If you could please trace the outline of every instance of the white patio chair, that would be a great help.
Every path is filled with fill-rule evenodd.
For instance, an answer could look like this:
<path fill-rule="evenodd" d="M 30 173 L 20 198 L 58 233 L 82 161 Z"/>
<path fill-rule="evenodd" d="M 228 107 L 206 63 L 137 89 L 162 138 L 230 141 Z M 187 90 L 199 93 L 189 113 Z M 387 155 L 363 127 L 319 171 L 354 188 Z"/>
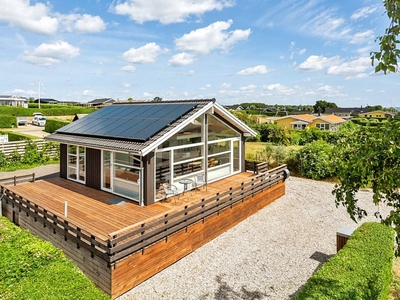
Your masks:
<path fill-rule="evenodd" d="M 207 184 L 204 178 L 204 174 L 203 173 L 201 174 L 196 174 L 195 181 L 195 188 L 198 189 L 200 187 L 205 185 L 207 189 Z"/>
<path fill-rule="evenodd" d="M 168 197 L 173 197 L 178 196 L 178 200 L 180 196 L 180 192 L 178 188 L 174 185 L 170 185 L 170 188 L 167 183 L 163 183 L 162 186 L 163 184 L 164 191 L 166 195 L 165 199 L 170 198 Z M 174 198 L 175 200 L 175 205 L 176 203 L 176 198 Z"/>

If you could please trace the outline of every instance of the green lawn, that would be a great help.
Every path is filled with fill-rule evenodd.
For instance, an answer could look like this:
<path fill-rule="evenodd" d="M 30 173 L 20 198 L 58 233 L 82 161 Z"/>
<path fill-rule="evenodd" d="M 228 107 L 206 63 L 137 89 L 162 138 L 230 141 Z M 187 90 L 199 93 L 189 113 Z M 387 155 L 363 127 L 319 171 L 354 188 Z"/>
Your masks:
<path fill-rule="evenodd" d="M 42 240 L 37 237 L 32 235 L 29 231 L 17 227 L 4 217 L 0 217 L 0 251 L 1 255 L 0 264 L 0 299 L 6 300 L 13 299 L 93 299 L 111 299 L 101 291 L 81 272 L 79 268 L 66 258 L 63 252 L 55 247 L 50 243 Z"/>

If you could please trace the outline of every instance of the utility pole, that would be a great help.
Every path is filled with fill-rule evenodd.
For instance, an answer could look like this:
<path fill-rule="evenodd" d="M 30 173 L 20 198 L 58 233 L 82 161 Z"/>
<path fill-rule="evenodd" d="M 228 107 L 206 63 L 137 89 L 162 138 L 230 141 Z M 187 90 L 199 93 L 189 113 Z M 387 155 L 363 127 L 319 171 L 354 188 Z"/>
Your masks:
<path fill-rule="evenodd" d="M 40 99 L 41 95 L 40 92 L 41 84 L 41 80 L 39 80 L 39 90 L 38 105 L 39 110 L 40 108 Z"/>

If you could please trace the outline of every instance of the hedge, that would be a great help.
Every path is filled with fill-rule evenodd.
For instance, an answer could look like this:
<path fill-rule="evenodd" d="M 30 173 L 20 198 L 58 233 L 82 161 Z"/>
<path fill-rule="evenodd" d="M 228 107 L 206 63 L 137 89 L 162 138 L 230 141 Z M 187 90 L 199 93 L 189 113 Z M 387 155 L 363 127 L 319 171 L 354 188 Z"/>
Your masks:
<path fill-rule="evenodd" d="M 19 116 L 32 116 L 34 112 L 39 112 L 46 116 L 69 116 L 77 114 L 87 114 L 91 113 L 97 109 L 92 108 L 76 106 L 58 105 L 52 105 L 51 107 L 41 108 L 40 109 L 36 108 L 27 108 L 7 106 L 0 106 L 0 115 L 11 115 L 16 117 Z"/>
<path fill-rule="evenodd" d="M 25 140 L 31 140 L 31 138 L 23 134 L 20 134 L 16 132 L 6 131 L 0 131 L 0 135 L 8 135 L 8 141 L 11 142 Z"/>
<path fill-rule="evenodd" d="M 47 119 L 46 122 L 45 129 L 44 131 L 49 133 L 53 133 L 58 129 L 69 124 L 71 122 L 61 120 L 53 119 Z"/>
<path fill-rule="evenodd" d="M 10 115 L 5 114 L 1 114 L 0 117 L 0 128 L 12 128 L 17 127 L 17 122 L 15 117 Z"/>
<path fill-rule="evenodd" d="M 392 265 L 394 253 L 394 229 L 379 223 L 371 223 L 363 223 L 352 235 L 343 249 L 339 251 L 336 255 L 321 267 L 308 281 L 304 287 L 294 299 L 297 300 L 312 299 L 329 300 L 327 299 L 354 300 L 387 300 L 390 292 L 390 285 L 392 277 Z"/>

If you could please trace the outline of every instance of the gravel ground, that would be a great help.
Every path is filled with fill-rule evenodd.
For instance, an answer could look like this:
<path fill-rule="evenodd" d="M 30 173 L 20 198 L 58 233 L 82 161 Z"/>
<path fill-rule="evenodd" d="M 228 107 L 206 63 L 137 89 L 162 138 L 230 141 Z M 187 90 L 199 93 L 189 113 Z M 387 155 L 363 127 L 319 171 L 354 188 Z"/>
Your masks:
<path fill-rule="evenodd" d="M 313 273 L 328 259 L 336 253 L 336 231 L 343 226 L 355 229 L 359 226 L 351 220 L 343 207 L 336 208 L 332 194 L 333 184 L 292 177 L 286 181 L 286 195 L 205 245 L 118 298 L 119 300 L 138 299 L 291 299 L 302 287 Z M 370 213 L 364 221 L 376 221 L 373 214 L 378 208 L 373 205 L 371 192 L 367 190 L 360 192 L 358 196 L 361 205 Z M 388 210 L 380 208 L 383 214 Z"/>

